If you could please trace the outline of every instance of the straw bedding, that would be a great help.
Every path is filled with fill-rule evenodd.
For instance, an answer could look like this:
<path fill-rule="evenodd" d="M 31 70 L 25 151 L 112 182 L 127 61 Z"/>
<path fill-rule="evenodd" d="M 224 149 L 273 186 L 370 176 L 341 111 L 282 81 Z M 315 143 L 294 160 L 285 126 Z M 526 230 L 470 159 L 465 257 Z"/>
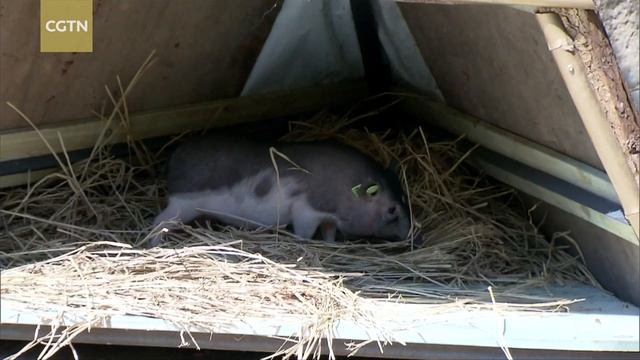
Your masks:
<path fill-rule="evenodd" d="M 556 243 L 557 238 L 571 239 L 562 233 L 547 241 L 531 222 L 511 189 L 492 183 L 464 162 L 469 152 L 460 151 L 459 140 L 432 140 L 421 128 L 406 134 L 372 133 L 353 124 L 361 118 L 350 113 L 344 116 L 322 113 L 304 122 L 293 123 L 285 139 L 295 141 L 331 137 L 357 147 L 386 164 L 393 160 L 401 163 L 401 174 L 414 216 L 411 238 L 397 243 L 356 241 L 329 243 L 294 238 L 285 228 L 248 231 L 213 223 L 177 224 L 177 230 L 166 234 L 163 248 L 144 250 L 145 241 L 162 230 L 149 227 L 162 205 L 165 185 L 158 173 L 159 164 L 167 158 L 164 150 L 153 152 L 130 138 L 131 157 L 122 159 L 110 155 L 107 134 L 98 142 L 90 158 L 71 165 L 64 154 L 59 156 L 61 170 L 27 187 L 6 190 L 0 194 L 0 263 L 2 267 L 2 300 L 11 300 L 32 311 L 55 309 L 58 313 L 50 332 L 40 334 L 26 349 L 40 343 L 46 344 L 40 358 L 48 358 L 82 331 L 104 323 L 110 316 L 122 314 L 149 316 L 168 320 L 183 330 L 182 345 L 198 346 L 190 332 L 214 332 L 230 328 L 238 319 L 292 316 L 300 322 L 300 332 L 275 354 L 302 358 L 317 357 L 323 347 L 330 349 L 337 320 L 352 320 L 382 344 L 394 341 L 392 328 L 378 317 L 375 309 L 390 301 L 429 303 L 436 312 L 454 304 L 459 306 L 557 312 L 576 300 L 527 296 L 527 288 L 575 280 L 597 285 L 580 260 L 565 253 Z M 105 128 L 128 125 L 125 102 L 112 100 L 116 110 L 105 120 Z M 120 89 L 125 96 L 131 88 Z"/>

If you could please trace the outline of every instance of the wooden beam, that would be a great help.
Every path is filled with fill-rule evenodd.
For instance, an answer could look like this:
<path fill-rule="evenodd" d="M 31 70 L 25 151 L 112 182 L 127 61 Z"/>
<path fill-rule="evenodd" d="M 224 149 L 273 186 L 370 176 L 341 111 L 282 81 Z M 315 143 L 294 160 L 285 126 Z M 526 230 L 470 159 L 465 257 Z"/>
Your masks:
<path fill-rule="evenodd" d="M 465 134 L 470 141 L 480 144 L 484 147 L 565 181 L 580 188 L 613 202 L 620 203 L 615 190 L 604 172 L 512 133 L 462 113 L 441 103 L 417 97 L 407 99 L 399 104 L 400 108 L 407 113 L 455 134 Z"/>
<path fill-rule="evenodd" d="M 573 43 L 573 39 L 567 34 L 559 15 L 551 13 L 535 15 L 538 21 L 547 41 L 548 47 L 552 53 L 561 75 L 590 138 L 603 165 L 607 172 L 623 206 L 625 215 L 630 222 L 636 233 L 640 237 L 640 190 L 637 180 L 631 170 L 628 158 L 611 128 L 612 126 L 605 113 L 605 105 L 600 102 L 588 78 L 583 60 L 576 52 Z"/>
<path fill-rule="evenodd" d="M 590 9 L 594 9 L 594 3 L 590 0 L 395 0 L 396 2 L 417 3 L 440 5 L 469 5 L 469 4 L 517 6 L 526 6 L 536 8 L 569 8 Z"/>
<path fill-rule="evenodd" d="M 550 189 L 530 179 L 526 175 L 511 171 L 495 163 L 486 157 L 475 153 L 470 156 L 472 163 L 484 171 L 489 175 L 523 192 L 582 219 L 594 225 L 599 227 L 616 236 L 627 241 L 636 246 L 640 245 L 638 238 L 635 234 L 633 229 L 628 223 L 624 223 L 572 199 L 559 192 Z"/>
<path fill-rule="evenodd" d="M 287 116 L 308 112 L 321 110 L 325 108 L 349 105 L 367 96 L 367 89 L 365 81 L 359 80 L 301 89 L 271 92 L 267 94 L 220 100 L 196 104 L 135 113 L 130 115 L 131 126 L 130 133 L 136 139 L 150 138 L 212 127 L 219 127 Z M 62 151 L 58 138 L 58 133 L 62 138 L 67 151 L 89 148 L 95 144 L 105 124 L 97 117 L 60 123 L 39 129 L 41 133 L 53 147 L 56 152 Z M 32 129 L 21 129 L 9 131 L 0 132 L 0 161 L 26 158 L 50 153 L 37 132 Z M 117 124 L 111 127 L 113 132 L 112 143 L 125 142 L 126 134 L 123 128 Z"/>

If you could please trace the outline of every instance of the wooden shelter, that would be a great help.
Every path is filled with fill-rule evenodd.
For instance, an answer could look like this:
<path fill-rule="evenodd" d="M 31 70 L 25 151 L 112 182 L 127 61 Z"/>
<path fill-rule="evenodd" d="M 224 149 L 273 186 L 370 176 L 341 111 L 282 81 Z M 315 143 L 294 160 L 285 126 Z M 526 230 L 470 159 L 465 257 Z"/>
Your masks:
<path fill-rule="evenodd" d="M 515 357 L 564 358 L 570 350 L 574 356 L 633 356 L 639 350 L 640 288 L 640 163 L 640 135 L 638 61 L 638 1 L 624 0 L 475 0 L 457 1 L 437 0 L 316 2 L 326 15 L 340 49 L 327 48 L 326 57 L 311 59 L 281 44 L 300 40 L 277 37 L 297 29 L 310 40 L 327 29 L 315 29 L 311 18 L 296 19 L 291 0 L 93 0 L 93 53 L 39 53 L 38 0 L 0 0 L 0 188 L 25 187 L 55 170 L 56 164 L 41 136 L 49 140 L 55 151 L 62 151 L 60 137 L 72 158 L 80 160 L 99 138 L 104 124 L 92 113 L 104 108 L 104 84 L 113 84 L 113 78 L 130 79 L 152 50 L 158 57 L 126 99 L 131 129 L 113 129 L 113 142 L 160 137 L 208 128 L 235 126 L 347 106 L 380 92 L 415 94 L 394 106 L 394 114 L 458 135 L 481 147 L 469 159 L 478 169 L 519 191 L 546 235 L 569 230 L 582 251 L 585 262 L 604 290 L 579 285 L 554 290 L 568 297 L 588 299 L 565 314 L 505 314 L 508 344 Z M 381 354 L 373 343 L 361 350 L 360 355 L 413 359 L 445 356 L 500 353 L 492 313 L 464 314 L 439 316 L 397 336 L 407 345 L 393 344 Z M 109 325 L 78 336 L 77 342 L 174 347 L 180 330 L 160 320 L 123 315 L 112 319 Z M 274 319 L 257 324 L 239 323 L 209 339 L 209 334 L 196 334 L 199 346 L 211 349 L 276 351 L 284 338 L 294 335 L 295 324 Z M 13 310 L 10 303 L 2 302 L 1 340 L 31 340 L 39 315 Z M 338 339 L 368 340 L 367 334 L 344 322 L 337 330 Z M 398 317 L 409 320 L 418 311 L 411 305 L 398 309 Z M 34 130 L 16 110 L 23 111 L 39 130 Z M 347 354 L 341 342 L 336 342 L 335 353 Z M 344 15 L 354 29 L 347 35 Z M 296 73 L 306 62 L 309 72 Z M 399 126 L 390 119 L 387 126 Z"/>

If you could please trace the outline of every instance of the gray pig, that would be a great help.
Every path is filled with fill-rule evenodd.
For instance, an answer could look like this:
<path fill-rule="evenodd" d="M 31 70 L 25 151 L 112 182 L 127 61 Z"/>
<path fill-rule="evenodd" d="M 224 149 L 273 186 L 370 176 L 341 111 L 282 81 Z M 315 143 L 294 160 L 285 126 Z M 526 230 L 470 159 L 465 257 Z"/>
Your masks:
<path fill-rule="evenodd" d="M 189 222 L 203 214 L 227 224 L 252 228 L 261 226 L 292 225 L 294 233 L 299 237 L 309 239 L 319 230 L 324 240 L 335 241 L 336 230 L 349 237 L 374 237 L 392 240 L 401 240 L 407 237 L 410 226 L 409 210 L 397 175 L 383 168 L 371 158 L 351 147 L 330 141 L 268 143 L 226 134 L 215 134 L 196 139 L 179 147 L 170 159 L 168 179 L 168 206 L 154 219 L 154 227 L 168 220 Z M 161 239 L 159 235 L 148 242 L 151 247 L 158 245 Z"/>

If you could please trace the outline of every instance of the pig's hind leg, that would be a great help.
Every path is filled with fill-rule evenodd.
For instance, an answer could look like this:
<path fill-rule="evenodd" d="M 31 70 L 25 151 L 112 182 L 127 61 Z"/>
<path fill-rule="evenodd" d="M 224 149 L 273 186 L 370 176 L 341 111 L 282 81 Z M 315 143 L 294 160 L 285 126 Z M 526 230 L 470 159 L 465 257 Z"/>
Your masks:
<path fill-rule="evenodd" d="M 180 222 L 187 223 L 193 220 L 200 215 L 197 209 L 198 205 L 193 199 L 184 199 L 176 197 L 169 197 L 167 206 L 162 212 L 155 217 L 153 224 L 153 228 L 155 229 L 164 222 L 171 221 L 171 223 L 166 223 L 163 227 L 169 230 L 173 225 L 174 222 Z M 147 245 L 149 248 L 157 246 L 162 242 L 162 233 L 159 233 L 150 239 Z"/>

